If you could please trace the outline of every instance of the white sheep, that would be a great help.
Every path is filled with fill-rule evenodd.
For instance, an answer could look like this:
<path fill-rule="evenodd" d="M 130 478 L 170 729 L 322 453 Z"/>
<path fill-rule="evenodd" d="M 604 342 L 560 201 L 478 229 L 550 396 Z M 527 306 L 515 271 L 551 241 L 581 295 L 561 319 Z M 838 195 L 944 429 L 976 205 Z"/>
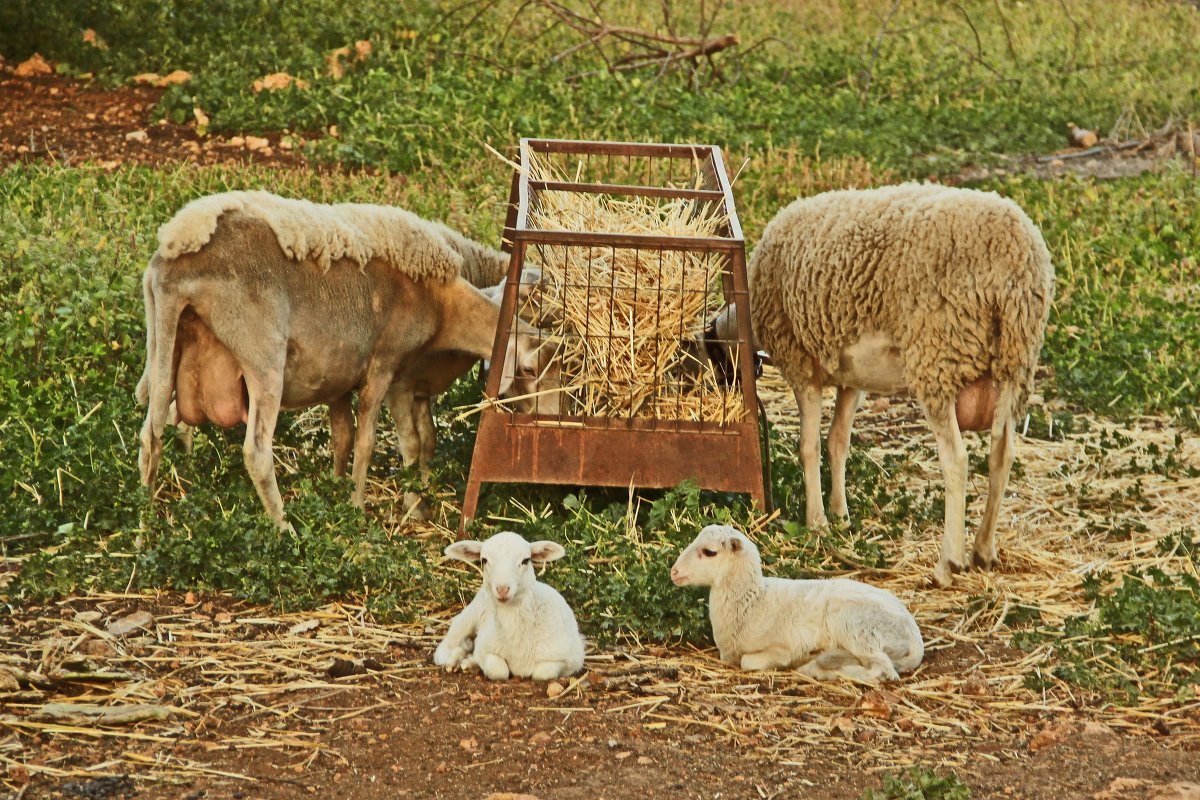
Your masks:
<path fill-rule="evenodd" d="M 869 682 L 898 679 L 898 673 L 911 671 L 921 663 L 924 650 L 921 634 L 912 615 L 895 596 L 884 590 L 850 579 L 790 580 L 763 576 L 758 549 L 744 534 L 729 526 L 711 525 L 704 528 L 678 558 L 670 573 L 675 585 L 711 586 L 709 599 L 712 630 L 721 660 L 747 670 L 793 668 L 820 681 L 841 676 Z"/>
<path fill-rule="evenodd" d="M 247 424 L 244 460 L 265 508 L 278 525 L 286 525 L 270 447 L 279 410 L 334 403 L 335 421 L 348 418 L 348 393 L 360 391 L 358 430 L 354 440 L 354 503 L 362 505 L 378 415 L 387 393 L 404 368 L 430 352 L 461 352 L 477 358 L 490 356 L 501 309 L 461 277 L 471 258 L 460 252 L 466 237 L 450 238 L 445 229 L 400 209 L 358 204 L 320 205 L 259 192 L 233 192 L 202 198 L 188 205 L 159 230 L 159 247 L 144 277 L 147 323 L 147 366 L 137 393 L 148 405 L 139 460 L 143 485 L 152 486 L 161 452 L 161 435 L 166 422 Z M 514 335 L 506 371 L 510 375 L 533 369 L 539 360 L 537 331 L 522 323 Z M 173 398 L 176 411 L 168 420 Z"/>
<path fill-rule="evenodd" d="M 845 470 L 853 417 L 864 392 L 914 393 L 935 436 L 946 483 L 944 535 L 934 579 L 941 587 L 950 585 L 953 573 L 967 568 L 964 540 L 967 456 L 961 430 L 991 430 L 988 501 L 974 544 L 974 564 L 989 569 L 998 559 L 994 535 L 999 509 L 1013 461 L 1015 421 L 1030 392 L 1053 293 L 1054 275 L 1048 250 L 1038 229 L 1016 204 L 993 193 L 931 185 L 907 184 L 883 188 L 829 192 L 791 203 L 769 223 L 748 264 L 753 334 L 795 392 L 801 415 L 800 453 L 803 466 L 809 527 L 827 524 L 821 491 L 819 431 L 822 386 L 839 387 L 828 443 L 832 482 L 830 509 L 835 516 L 847 517 Z M 716 319 L 715 332 L 721 340 L 733 340 L 735 310 Z"/>
<path fill-rule="evenodd" d="M 543 681 L 573 675 L 582 668 L 584 661 L 584 644 L 571 608 L 555 589 L 537 580 L 533 565 L 560 559 L 566 553 L 561 545 L 550 541 L 528 542 L 515 532 L 500 532 L 483 542 L 463 539 L 445 548 L 445 554 L 453 558 L 482 564 L 482 585 L 472 601 L 453 620 L 445 637 L 434 653 L 434 663 L 449 669 L 478 667 L 490 680 L 506 680 L 512 675 Z"/>

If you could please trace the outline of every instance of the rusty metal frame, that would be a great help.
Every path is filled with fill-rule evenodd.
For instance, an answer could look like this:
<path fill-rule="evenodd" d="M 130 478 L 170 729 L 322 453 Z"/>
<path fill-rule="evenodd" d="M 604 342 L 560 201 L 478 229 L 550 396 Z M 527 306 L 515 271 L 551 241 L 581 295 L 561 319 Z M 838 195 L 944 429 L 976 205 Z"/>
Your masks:
<path fill-rule="evenodd" d="M 476 511 L 483 482 L 513 482 L 666 488 L 691 477 L 703 488 L 750 494 L 761 509 L 767 506 L 761 456 L 744 240 L 720 150 L 717 146 L 530 139 L 520 140 L 520 169 L 513 172 L 502 245 L 511 255 L 500 317 L 485 394 L 497 398 L 505 350 L 515 313 L 519 283 L 528 247 L 547 244 L 605 248 L 632 248 L 649 251 L 682 250 L 720 253 L 728 265 L 722 272 L 726 302 L 746 309 L 737 313 L 737 366 L 745 412 L 739 421 L 707 422 L 654 418 L 523 414 L 492 407 L 481 410 L 459 529 L 460 539 Z M 725 221 L 719 236 L 707 237 L 605 233 L 534 229 L 527 222 L 531 205 L 542 190 L 704 200 L 723 203 Z M 582 182 L 529 180 L 531 152 L 593 158 L 688 159 L 709 186 L 692 188 L 653 185 L 653 160 L 643 183 Z"/>

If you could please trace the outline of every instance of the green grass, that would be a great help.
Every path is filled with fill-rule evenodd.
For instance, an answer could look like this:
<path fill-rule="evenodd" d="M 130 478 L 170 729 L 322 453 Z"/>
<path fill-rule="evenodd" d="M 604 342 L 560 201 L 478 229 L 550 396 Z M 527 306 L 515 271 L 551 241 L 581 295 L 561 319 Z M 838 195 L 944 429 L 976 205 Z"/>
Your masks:
<path fill-rule="evenodd" d="M 923 766 L 914 766 L 906 772 L 884 776 L 882 788 L 878 790 L 869 789 L 863 793 L 862 800 L 969 800 L 971 793 L 969 788 L 953 773 L 943 776 Z"/>

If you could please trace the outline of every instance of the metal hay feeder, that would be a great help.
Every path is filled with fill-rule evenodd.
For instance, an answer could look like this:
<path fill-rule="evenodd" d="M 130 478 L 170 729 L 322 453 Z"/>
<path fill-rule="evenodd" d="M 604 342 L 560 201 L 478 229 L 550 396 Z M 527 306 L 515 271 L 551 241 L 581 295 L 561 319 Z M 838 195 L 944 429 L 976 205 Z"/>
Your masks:
<path fill-rule="evenodd" d="M 502 375 L 498 366 L 489 372 L 485 392 L 491 403 L 481 411 L 458 535 L 475 515 L 482 482 L 518 482 L 663 488 L 690 478 L 706 489 L 749 493 L 761 509 L 766 506 L 749 317 L 744 241 L 720 150 L 717 146 L 521 139 L 519 169 L 514 170 L 503 242 L 511 257 L 491 364 L 500 366 L 519 312 L 544 328 L 550 319 L 560 326 L 548 347 L 557 348 L 554 363 L 562 365 L 557 388 L 526 398 L 533 410 L 517 411 L 497 398 Z M 706 215 L 711 229 L 705 236 L 598 229 L 582 214 L 570 225 L 547 226 L 547 208 L 559 201 L 597 202 L 595 195 L 691 217 Z M 728 343 L 739 381 L 728 386 L 700 353 L 704 328 L 726 303 L 738 306 L 736 338 Z M 529 266 L 542 270 L 536 286 L 519 284 Z M 657 333 L 651 337 L 634 335 L 642 322 Z M 652 360 L 655 368 L 639 371 L 631 362 Z M 592 315 L 594 305 L 605 309 L 601 316 Z"/>

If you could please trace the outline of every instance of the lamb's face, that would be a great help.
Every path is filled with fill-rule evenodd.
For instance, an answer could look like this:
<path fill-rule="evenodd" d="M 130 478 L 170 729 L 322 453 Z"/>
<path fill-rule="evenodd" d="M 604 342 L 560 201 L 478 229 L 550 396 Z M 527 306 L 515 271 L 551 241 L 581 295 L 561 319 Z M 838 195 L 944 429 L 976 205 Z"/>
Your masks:
<path fill-rule="evenodd" d="M 692 585 L 701 586 L 712 586 L 729 567 L 732 560 L 743 558 L 753 545 L 743 534 L 730 526 L 710 525 L 701 530 L 694 541 L 681 553 L 671 570 L 672 582 L 678 586 Z"/>
<path fill-rule="evenodd" d="M 444 550 L 446 555 L 466 561 L 481 561 L 483 587 L 494 601 L 500 604 L 513 603 L 537 581 L 533 565 L 555 560 L 566 554 L 562 546 L 550 541 L 527 542 L 519 534 L 501 531 L 484 542 L 465 540 L 453 543 Z"/>

